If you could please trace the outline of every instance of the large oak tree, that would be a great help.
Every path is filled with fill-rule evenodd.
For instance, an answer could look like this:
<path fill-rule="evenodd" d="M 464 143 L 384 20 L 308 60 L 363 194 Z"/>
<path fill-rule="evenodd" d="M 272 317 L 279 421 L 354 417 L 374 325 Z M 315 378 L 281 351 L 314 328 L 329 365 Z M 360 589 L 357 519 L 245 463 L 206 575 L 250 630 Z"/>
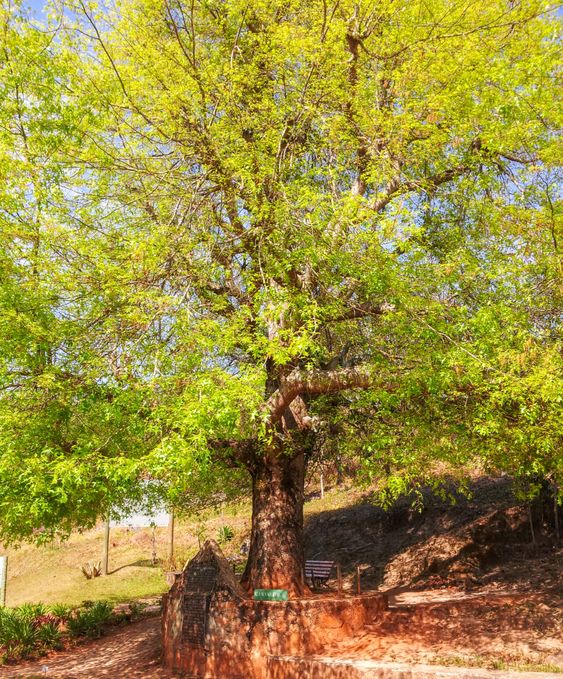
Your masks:
<path fill-rule="evenodd" d="M 3 12 L 2 172 L 7 178 L 0 215 L 5 242 L 1 261 L 3 320 L 0 471 L 12 489 L 0 491 L 4 537 L 50 535 L 59 528 L 88 525 L 99 513 L 142 493 L 142 478 L 161 478 L 175 503 L 187 492 L 203 495 L 252 484 L 252 535 L 245 581 L 252 587 L 285 587 L 295 594 L 303 591 L 303 498 L 306 463 L 323 442 L 361 453 L 364 471 L 398 467 L 413 476 L 439 459 L 458 468 L 478 453 L 493 466 L 560 476 L 556 401 L 561 378 L 556 343 L 558 248 L 556 185 L 555 31 L 548 4 L 534 0 L 457 2 L 317 0 L 130 0 L 111 7 L 80 0 L 52 14 L 50 28 L 36 29 L 15 11 Z"/>

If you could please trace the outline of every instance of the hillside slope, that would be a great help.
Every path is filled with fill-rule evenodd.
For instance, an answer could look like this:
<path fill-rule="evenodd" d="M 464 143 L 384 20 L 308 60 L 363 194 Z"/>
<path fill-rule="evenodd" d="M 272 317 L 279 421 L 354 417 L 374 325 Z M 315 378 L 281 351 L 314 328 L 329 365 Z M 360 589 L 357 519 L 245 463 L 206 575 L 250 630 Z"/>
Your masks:
<path fill-rule="evenodd" d="M 358 489 L 339 487 L 327 492 L 324 498 L 313 498 L 305 504 L 305 541 L 307 558 L 332 559 L 342 564 L 345 586 L 353 588 L 356 567 L 360 566 L 363 589 L 405 586 L 418 588 L 456 586 L 468 589 L 495 585 L 515 588 L 520 591 L 557 590 L 561 596 L 563 551 L 554 548 L 551 536 L 545 536 L 537 524 L 538 546 L 532 547 L 526 510 L 514 500 L 508 479 L 484 479 L 475 482 L 472 499 L 459 497 L 455 507 L 427 493 L 423 512 L 416 512 L 405 499 L 387 512 L 368 502 Z M 181 567 L 198 549 L 198 538 L 217 537 L 221 526 L 230 526 L 235 537 L 222 546 L 228 556 L 241 560 L 240 545 L 249 539 L 250 505 L 242 502 L 177 524 L 175 542 L 175 564 L 167 564 L 168 536 L 166 528 L 155 529 L 157 566 L 151 564 L 152 543 L 150 529 L 112 529 L 110 541 L 110 576 L 87 581 L 80 571 L 81 564 L 101 558 L 102 528 L 73 536 L 66 542 L 38 548 L 30 546 L 2 550 L 9 555 L 7 604 L 13 606 L 28 602 L 80 604 L 83 600 L 105 598 L 115 602 L 158 595 L 166 590 L 165 570 Z"/>
<path fill-rule="evenodd" d="M 338 560 L 350 585 L 356 566 L 360 566 L 363 588 L 389 588 L 403 586 L 418 588 L 458 586 L 468 589 L 495 585 L 526 591 L 552 589 L 560 596 L 563 592 L 563 550 L 555 545 L 555 540 L 549 526 L 543 525 L 537 511 L 534 516 L 537 545 L 532 545 L 527 509 L 515 500 L 508 478 L 481 478 L 471 486 L 472 498 L 458 496 L 455 506 L 426 492 L 424 509 L 419 512 L 403 499 L 387 512 L 367 502 L 360 501 L 345 507 L 309 515 L 306 521 L 306 557 Z"/>
<path fill-rule="evenodd" d="M 356 566 L 360 567 L 362 589 L 378 588 L 387 591 L 390 607 L 381 619 L 351 639 L 325 650 L 332 657 L 485 667 L 500 669 L 529 669 L 563 673 L 563 547 L 555 545 L 555 537 L 547 521 L 554 516 L 536 506 L 533 515 L 537 545 L 532 545 L 528 509 L 515 502 L 508 479 L 480 479 L 472 486 L 472 499 L 460 498 L 455 507 L 427 494 L 425 509 L 419 513 L 402 501 L 387 513 L 365 502 L 310 516 L 307 522 L 307 553 L 310 558 L 334 559 L 341 563 L 347 589 L 354 592 Z"/>
<path fill-rule="evenodd" d="M 357 489 L 340 487 L 306 503 L 306 557 L 337 560 L 342 566 L 345 592 L 356 593 L 356 571 L 360 569 L 362 591 L 379 588 L 387 592 L 390 609 L 351 638 L 324 649 L 329 657 L 486 667 L 501 669 L 527 669 L 563 672 L 563 549 L 555 545 L 554 536 L 537 511 L 535 517 L 536 545 L 532 545 L 528 511 L 515 501 L 508 479 L 481 478 L 475 482 L 471 499 L 460 497 L 454 506 L 426 493 L 424 511 L 416 512 L 405 499 L 386 512 L 367 501 Z M 104 598 L 115 602 L 159 595 L 166 590 L 164 556 L 167 552 L 167 529 L 156 530 L 156 549 L 161 562 L 153 567 L 150 560 L 152 546 L 150 530 L 111 529 L 110 576 L 86 581 L 78 569 L 79 564 L 99 557 L 103 538 L 100 530 L 77 535 L 64 544 L 38 548 L 27 547 L 10 552 L 8 605 L 29 601 L 79 603 L 84 600 Z M 227 555 L 241 563 L 240 547 L 249 537 L 249 505 L 244 503 L 177 524 L 176 550 L 178 566 L 198 550 L 198 537 L 217 537 L 220 528 L 229 525 L 235 537 L 223 546 Z M 127 656 L 118 661 L 139 664 L 137 676 L 157 676 L 145 673 L 144 662 Z M 332 579 L 328 587 L 336 590 L 337 583 Z"/>
<path fill-rule="evenodd" d="M 155 529 L 156 565 L 152 565 L 152 529 L 112 528 L 110 533 L 109 576 L 86 580 L 79 567 L 88 562 L 96 562 L 102 557 L 103 531 L 101 527 L 79 534 L 73 534 L 66 542 L 57 542 L 41 547 L 23 545 L 19 549 L 9 548 L 0 551 L 8 555 L 7 606 L 16 606 L 26 602 L 61 603 L 78 606 L 84 600 L 106 599 L 115 603 L 159 595 L 167 590 L 165 571 L 180 568 L 197 552 L 199 541 L 209 537 L 217 539 L 219 529 L 228 524 L 234 532 L 234 539 L 224 547 L 228 554 L 237 553 L 243 535 L 248 532 L 249 514 L 248 506 L 244 504 L 217 510 L 195 519 L 177 522 L 175 533 L 175 563 L 167 564 L 168 544 L 168 528 Z"/>

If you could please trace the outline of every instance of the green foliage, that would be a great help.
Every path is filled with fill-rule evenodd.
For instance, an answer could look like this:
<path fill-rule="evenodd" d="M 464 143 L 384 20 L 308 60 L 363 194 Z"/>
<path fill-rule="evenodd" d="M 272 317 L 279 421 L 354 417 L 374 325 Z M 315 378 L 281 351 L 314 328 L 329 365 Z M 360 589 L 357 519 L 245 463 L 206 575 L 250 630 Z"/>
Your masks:
<path fill-rule="evenodd" d="M 0 657 L 2 662 L 19 660 L 43 654 L 50 650 L 61 648 L 64 634 L 67 633 L 74 637 L 78 636 L 99 637 L 103 634 L 104 627 L 114 619 L 111 605 L 104 601 L 90 602 L 78 610 L 62 605 L 50 606 L 50 612 L 41 604 L 24 604 L 15 608 L 0 607 Z"/>
<path fill-rule="evenodd" d="M 129 605 L 129 609 L 128 618 L 131 620 L 136 620 L 141 617 L 143 612 L 147 605 L 147 604 L 140 602 L 130 602 Z"/>
<path fill-rule="evenodd" d="M 91 525 L 109 510 L 163 498 L 185 511 L 249 492 L 248 470 L 275 446 L 356 461 L 366 478 L 384 483 L 390 496 L 408 490 L 434 471 L 462 473 L 474 463 L 520 476 L 537 474 L 561 483 L 560 234 L 561 203 L 558 195 L 561 113 L 554 84 L 560 61 L 556 19 L 547 1 L 478 1 L 467 7 L 442 0 L 374 3 L 345 0 L 330 6 L 319 0 L 201 2 L 128 0 L 115 7 L 70 2 L 39 31 L 16 2 L 0 10 L 0 492 L 1 540 L 45 541 Z M 272 420 L 268 399 L 296 369 L 311 375 L 360 366 L 372 377 L 370 389 L 343 382 L 337 394 L 301 389 L 309 430 L 306 444 Z M 161 481 L 149 492 L 146 478 Z"/>
<path fill-rule="evenodd" d="M 197 526 L 196 531 L 196 535 L 198 542 L 199 547 L 202 548 L 201 547 L 207 538 L 207 528 L 204 523 L 199 523 Z"/>
<path fill-rule="evenodd" d="M 86 636 L 94 638 L 98 638 L 103 635 L 104 629 L 113 619 L 112 605 L 107 602 L 101 600 L 96 602 L 90 602 L 90 605 L 85 606 L 81 609 L 76 609 L 73 614 L 67 621 L 67 628 L 71 636 Z"/>
<path fill-rule="evenodd" d="M 233 540 L 234 536 L 234 532 L 231 526 L 227 525 L 222 525 L 224 526 L 220 526 L 217 532 L 217 541 L 220 545 L 225 544 Z"/>
<path fill-rule="evenodd" d="M 72 607 L 65 604 L 54 604 L 49 606 L 49 610 L 52 614 L 63 622 L 65 622 L 70 616 L 72 611 Z"/>
<path fill-rule="evenodd" d="M 44 606 L 40 604 L 26 604 L 16 608 L 0 608 L 0 656 L 3 661 L 24 659 L 34 655 L 40 655 L 51 649 L 59 648 L 61 643 L 61 632 L 60 628 L 61 620 L 56 616 L 47 614 Z"/>
<path fill-rule="evenodd" d="M 47 613 L 47 608 L 41 603 L 25 603 L 20 606 L 16 609 L 17 613 L 22 619 L 31 620 L 41 617 Z"/>
<path fill-rule="evenodd" d="M 21 611 L 18 609 L 12 609 L 0 608 L 0 645 L 2 648 L 2 657 L 5 659 L 18 659 L 27 657 L 34 651 L 39 640 L 39 629 L 34 623 L 34 618 L 28 615 L 26 611 Z"/>
<path fill-rule="evenodd" d="M 46 649 L 56 649 L 61 647 L 62 635 L 58 621 L 48 621 L 38 627 L 38 643 Z"/>

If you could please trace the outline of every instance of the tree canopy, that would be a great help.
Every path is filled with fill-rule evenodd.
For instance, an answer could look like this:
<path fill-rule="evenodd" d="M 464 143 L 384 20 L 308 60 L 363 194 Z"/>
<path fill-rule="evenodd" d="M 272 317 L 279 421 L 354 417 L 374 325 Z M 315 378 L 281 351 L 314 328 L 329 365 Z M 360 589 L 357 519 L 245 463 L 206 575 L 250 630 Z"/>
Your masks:
<path fill-rule="evenodd" d="M 303 476 L 307 460 L 318 453 L 357 457 L 366 478 L 386 477 L 389 491 L 399 493 L 436 466 L 458 473 L 474 462 L 518 475 L 539 474 L 561 481 L 560 245 L 558 180 L 557 27 L 550 4 L 534 0 L 489 2 L 326 0 L 129 0 L 117 6 L 79 0 L 52 10 L 47 25 L 38 25 L 12 4 L 2 10 L 0 137 L 0 326 L 0 527 L 3 539 L 41 538 L 91 524 L 106 508 L 141 499 L 144 478 L 162 479 L 170 502 L 252 487 L 254 516 L 248 583 L 300 589 Z"/>

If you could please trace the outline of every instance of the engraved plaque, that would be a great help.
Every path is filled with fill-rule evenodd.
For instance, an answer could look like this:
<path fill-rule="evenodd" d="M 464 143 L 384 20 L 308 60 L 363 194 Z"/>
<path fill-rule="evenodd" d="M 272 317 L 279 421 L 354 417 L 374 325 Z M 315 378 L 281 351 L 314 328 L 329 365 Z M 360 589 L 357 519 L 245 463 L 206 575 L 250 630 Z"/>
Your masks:
<path fill-rule="evenodd" d="M 184 596 L 183 609 L 183 617 L 182 638 L 185 643 L 197 646 L 204 646 L 207 622 L 207 616 L 210 600 L 210 596 L 206 594 L 188 593 Z"/>
<path fill-rule="evenodd" d="M 214 565 L 206 564 L 199 565 L 193 565 L 185 582 L 185 590 L 188 592 L 208 593 L 212 592 L 214 589 L 218 572 L 217 568 Z"/>

